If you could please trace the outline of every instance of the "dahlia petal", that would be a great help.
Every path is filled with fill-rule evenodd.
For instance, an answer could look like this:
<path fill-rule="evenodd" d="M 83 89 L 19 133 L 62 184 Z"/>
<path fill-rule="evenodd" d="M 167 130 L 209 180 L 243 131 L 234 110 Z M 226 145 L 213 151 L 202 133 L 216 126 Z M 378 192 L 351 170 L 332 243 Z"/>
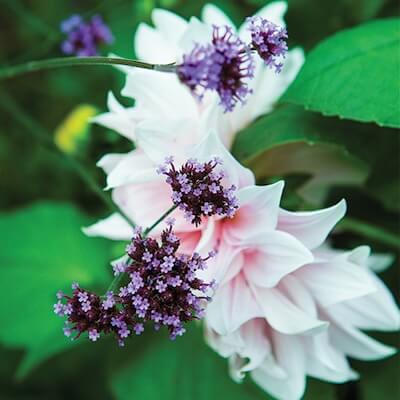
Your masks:
<path fill-rule="evenodd" d="M 271 344 L 267 336 L 266 330 L 267 324 L 261 319 L 252 319 L 244 324 L 240 329 L 241 334 L 244 344 L 243 350 L 238 354 L 243 358 L 248 359 L 247 363 L 241 367 L 239 372 L 240 376 L 244 377 L 244 373 L 253 370 L 262 364 L 264 360 L 271 351 Z"/>
<path fill-rule="evenodd" d="M 277 224 L 279 208 L 284 182 L 281 181 L 271 185 L 261 186 L 254 185 L 241 188 L 237 193 L 237 197 L 239 201 L 240 207 L 236 213 L 234 218 L 228 223 L 225 230 L 233 242 L 241 243 L 246 237 L 253 236 L 261 232 L 275 229 Z"/>
<path fill-rule="evenodd" d="M 157 29 L 168 42 L 178 46 L 179 41 L 182 36 L 187 28 L 188 22 L 178 15 L 172 12 L 162 9 L 157 9 L 157 8 L 152 11 L 152 20 L 154 24 Z"/>
<path fill-rule="evenodd" d="M 211 42 L 212 34 L 212 27 L 202 22 L 195 17 L 191 17 L 189 21 L 187 29 L 184 33 L 179 43 L 179 47 L 185 54 L 190 53 L 196 44 L 202 45 L 206 45 Z"/>
<path fill-rule="evenodd" d="M 137 109 L 133 108 L 126 108 L 121 105 L 115 97 L 111 91 L 109 91 L 107 99 L 107 104 L 109 112 L 101 114 L 91 118 L 91 122 L 104 126 L 115 131 L 133 142 L 135 139 L 135 118 L 139 117 Z"/>
<path fill-rule="evenodd" d="M 203 21 L 207 24 L 213 26 L 211 25 L 223 26 L 225 25 L 230 27 L 235 28 L 234 24 L 228 16 L 220 9 L 214 5 L 209 3 L 204 6 L 201 13 L 201 17 Z"/>
<path fill-rule="evenodd" d="M 332 318 L 340 323 L 341 320 L 346 321 L 351 321 L 353 325 L 361 329 L 367 329 L 386 331 L 398 330 L 400 327 L 400 312 L 392 295 L 379 278 L 371 273 L 370 277 L 376 289 L 375 292 L 362 297 L 353 299 L 341 304 L 336 304 L 330 307 L 326 310 Z"/>
<path fill-rule="evenodd" d="M 296 274 L 309 289 L 319 304 L 324 307 L 328 307 L 341 302 L 370 294 L 376 291 L 377 289 L 368 272 L 355 264 L 344 260 L 332 260 L 331 262 L 319 263 L 313 263 L 303 267 Z"/>
<path fill-rule="evenodd" d="M 307 356 L 307 374 L 316 378 L 331 382 L 341 383 L 358 378 L 358 374 L 354 371 L 351 368 L 346 357 L 345 353 L 330 343 L 328 332 L 321 332 L 320 334 L 304 338 L 305 349 Z"/>
<path fill-rule="evenodd" d="M 98 236 L 107 238 L 113 240 L 129 240 L 132 236 L 133 231 L 132 228 L 129 224 L 121 215 L 117 213 L 113 213 L 108 217 L 104 219 L 100 220 L 96 223 L 88 227 L 82 228 L 82 231 L 88 236 L 96 237 Z"/>
<path fill-rule="evenodd" d="M 144 61 L 152 63 L 166 63 L 164 64 L 175 62 L 177 50 L 162 34 L 155 29 L 144 23 L 140 23 L 134 37 L 134 43 L 135 53 L 138 58 Z"/>
<path fill-rule="evenodd" d="M 160 183 L 161 178 L 157 175 L 155 165 L 151 161 L 141 150 L 135 149 L 124 157 L 107 176 L 107 189 L 114 188 L 128 184 L 145 182 L 158 180 Z"/>
<path fill-rule="evenodd" d="M 376 360 L 390 356 L 396 353 L 396 349 L 385 345 L 370 337 L 359 330 L 347 324 L 331 324 L 331 339 L 335 347 L 336 347 L 351 357 L 358 359 L 367 361 L 372 360 Z"/>
<path fill-rule="evenodd" d="M 206 326 L 205 335 L 206 340 L 210 347 L 220 355 L 226 358 L 231 356 L 235 354 L 238 350 L 244 346 L 242 338 L 240 334 L 240 330 L 236 330 L 235 332 L 225 335 L 220 335 L 210 328 L 211 327 Z"/>
<path fill-rule="evenodd" d="M 219 287 L 212 301 L 207 308 L 207 322 L 210 327 L 218 333 L 222 335 L 233 332 L 237 329 L 244 323 L 250 319 L 263 316 L 263 312 L 258 305 L 254 297 L 243 276 L 240 275 L 235 278 L 224 285 Z"/>
<path fill-rule="evenodd" d="M 301 400 L 305 390 L 306 361 L 304 351 L 302 348 L 301 338 L 297 337 L 274 334 L 273 342 L 277 360 L 278 363 L 286 373 L 286 377 L 278 378 L 272 375 L 268 369 L 268 364 L 264 365 L 256 370 L 252 371 L 251 375 L 254 381 L 262 388 L 277 398 L 287 400 Z"/>
<path fill-rule="evenodd" d="M 153 119 L 162 119 L 169 120 L 172 116 L 172 120 L 189 119 L 196 121 L 198 117 L 198 110 L 196 101 L 190 93 L 179 81 L 176 75 L 149 70 L 142 70 L 136 69 L 127 75 L 126 82 L 121 92 L 123 96 L 134 98 L 138 104 L 134 107 L 140 109 L 142 114 Z"/>
<path fill-rule="evenodd" d="M 227 174 L 229 183 L 234 185 L 238 188 L 254 184 L 255 179 L 253 174 L 249 169 L 242 166 L 223 145 L 215 130 L 210 130 L 205 138 L 193 150 L 192 155 L 202 161 L 209 161 L 212 156 L 219 156 L 223 161 L 223 168 Z"/>
<path fill-rule="evenodd" d="M 394 263 L 395 257 L 394 255 L 389 253 L 383 254 L 384 253 L 378 254 L 374 253 L 376 254 L 371 254 L 369 258 L 368 259 L 367 264 L 370 269 L 376 273 L 379 273 L 384 271 Z"/>
<path fill-rule="evenodd" d="M 273 287 L 286 275 L 301 267 L 305 264 L 313 260 L 311 252 L 307 249 L 296 239 L 287 233 L 278 231 L 269 231 L 261 234 L 254 239 L 250 238 L 248 242 L 258 244 L 257 249 L 246 256 L 246 266 L 244 270 L 247 279 L 251 282 L 259 286 L 266 287 Z"/>
<path fill-rule="evenodd" d="M 264 288 L 252 286 L 257 302 L 264 312 L 264 316 L 269 324 L 277 331 L 289 335 L 315 333 L 327 327 L 328 323 L 314 318 L 299 308 L 288 299 L 280 290 L 273 288 Z"/>
<path fill-rule="evenodd" d="M 96 166 L 102 168 L 105 173 L 107 174 L 111 173 L 111 172 L 118 164 L 120 162 L 126 157 L 126 154 L 109 153 L 105 155 L 97 162 Z"/>
<path fill-rule="evenodd" d="M 337 204 L 331 207 L 316 211 L 306 212 L 292 212 L 281 209 L 279 213 L 278 224 L 278 229 L 289 233 L 294 236 L 304 244 L 308 249 L 313 249 L 321 245 L 326 239 L 332 229 L 344 215 L 346 211 L 346 204 L 344 199 Z"/>

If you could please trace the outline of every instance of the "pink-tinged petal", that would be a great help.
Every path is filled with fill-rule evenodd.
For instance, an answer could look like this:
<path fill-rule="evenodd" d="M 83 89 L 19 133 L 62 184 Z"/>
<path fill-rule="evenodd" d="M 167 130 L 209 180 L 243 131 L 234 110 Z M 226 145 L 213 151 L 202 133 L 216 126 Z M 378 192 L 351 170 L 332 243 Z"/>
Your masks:
<path fill-rule="evenodd" d="M 180 241 L 179 253 L 181 254 L 185 254 L 192 255 L 193 253 L 196 249 L 200 240 L 201 240 L 201 234 L 202 234 L 200 230 L 195 230 L 197 231 L 189 232 L 179 232 L 178 234 Z"/>
<path fill-rule="evenodd" d="M 321 210 L 309 212 L 291 212 L 281 209 L 279 213 L 278 224 L 278 229 L 289 233 L 294 236 L 304 244 L 308 249 L 313 249 L 319 246 L 323 243 L 330 232 L 333 228 L 344 215 L 346 211 L 346 204 L 344 199 L 334 206 Z"/>
<path fill-rule="evenodd" d="M 203 280 L 208 282 L 214 280 L 220 285 L 224 285 L 240 273 L 244 264 L 244 255 L 240 248 L 236 248 L 229 245 L 224 240 L 220 241 L 220 225 L 211 219 L 209 219 L 206 229 L 202 229 L 202 237 L 198 244 L 196 250 L 199 254 L 206 255 L 209 251 L 217 249 L 217 255 L 207 262 L 208 267 L 204 270 L 198 271 L 198 277 Z"/>
<path fill-rule="evenodd" d="M 169 11 L 161 9 L 154 9 L 152 12 L 152 20 L 156 28 L 169 43 L 172 43 L 177 46 L 181 37 L 184 33 L 187 28 L 188 22 L 181 17 Z"/>
<path fill-rule="evenodd" d="M 144 23 L 140 23 L 135 34 L 134 43 L 136 56 L 141 60 L 152 63 L 171 63 L 175 62 L 178 49 L 171 43 L 157 30 Z"/>
<path fill-rule="evenodd" d="M 98 237 L 96 236 L 103 237 L 113 240 L 130 240 L 132 236 L 133 232 L 132 228 L 126 220 L 118 213 L 115 213 L 104 219 L 100 220 L 96 223 L 88 227 L 82 228 L 82 230 L 87 236 Z"/>
<path fill-rule="evenodd" d="M 278 332 L 290 335 L 315 333 L 327 328 L 328 324 L 327 322 L 318 320 L 302 310 L 287 298 L 280 290 L 273 288 L 263 288 L 252 285 L 253 291 L 259 305 L 262 309 L 264 313 L 263 315 L 271 326 Z"/>
<path fill-rule="evenodd" d="M 225 221 L 224 226 L 225 234 L 229 236 L 229 239 L 232 243 L 239 244 L 247 238 L 266 231 L 275 229 L 278 219 L 279 205 L 281 198 L 284 185 L 283 180 L 272 185 L 260 186 L 253 185 L 242 188 L 236 193 L 239 201 L 240 207 L 237 211 L 233 219 Z"/>
<path fill-rule="evenodd" d="M 206 4 L 203 8 L 201 14 L 202 19 L 206 24 L 210 25 L 225 26 L 223 25 L 229 26 L 233 28 L 235 28 L 234 24 L 233 23 L 229 17 L 220 9 L 216 6 L 212 4 Z"/>
<path fill-rule="evenodd" d="M 263 316 L 263 312 L 258 305 L 246 281 L 241 274 L 217 289 L 212 301 L 207 308 L 207 322 L 210 327 L 218 333 L 222 335 L 233 332 L 237 329 L 244 323 L 250 319 Z"/>
<path fill-rule="evenodd" d="M 209 161 L 212 157 L 216 156 L 222 159 L 223 163 L 222 167 L 226 172 L 228 176 L 227 181 L 239 188 L 254 184 L 255 180 L 253 173 L 249 169 L 242 166 L 231 154 L 222 143 L 215 130 L 210 130 L 207 135 L 192 151 L 191 156 L 197 158 L 201 161 Z"/>
<path fill-rule="evenodd" d="M 206 326 L 205 333 L 205 338 L 210 347 L 220 355 L 226 358 L 234 355 L 239 349 L 243 348 L 244 344 L 239 329 L 232 333 L 225 335 L 220 335 L 208 326 Z"/>
<path fill-rule="evenodd" d="M 330 329 L 330 335 L 333 345 L 351 357 L 365 361 L 376 360 L 388 357 L 396 353 L 396 349 L 385 345 L 368 336 L 359 330 L 347 324 L 342 324 L 332 323 Z"/>
<path fill-rule="evenodd" d="M 136 120 L 140 117 L 140 113 L 136 109 L 132 107 L 128 108 L 123 107 L 116 99 L 112 92 L 108 93 L 107 103 L 109 112 L 101 114 L 91 118 L 91 122 L 104 126 L 110 129 L 114 130 L 120 134 L 133 142 L 135 139 L 135 124 Z"/>
<path fill-rule="evenodd" d="M 377 288 L 370 275 L 365 269 L 345 260 L 334 260 L 328 262 L 318 263 L 313 263 L 306 266 L 297 271 L 296 275 L 310 291 L 320 305 L 326 307 L 375 292 Z"/>
<path fill-rule="evenodd" d="M 276 377 L 270 372 L 268 363 L 258 368 L 251 373 L 252 378 L 259 386 L 272 395 L 279 399 L 290 400 L 300 400 L 303 396 L 305 388 L 306 378 L 306 357 L 300 337 L 282 335 L 274 333 L 273 338 L 273 345 L 275 352 L 278 365 L 284 370 L 285 376 L 281 378 Z"/>
<path fill-rule="evenodd" d="M 386 331 L 398 330 L 400 327 L 400 312 L 392 295 L 379 278 L 370 272 L 370 277 L 376 289 L 374 293 L 366 295 L 362 297 L 350 300 L 345 303 L 336 304 L 326 309 L 329 316 L 339 323 L 342 321 L 351 321 L 351 324 L 361 329 L 366 329 Z"/>
<path fill-rule="evenodd" d="M 272 352 L 271 344 L 268 338 L 268 327 L 265 320 L 256 318 L 245 323 L 240 329 L 241 334 L 244 344 L 243 348 L 238 354 L 244 359 L 248 359 L 248 362 L 243 365 L 238 372 L 238 375 L 244 378 L 245 373 L 253 370 L 261 365 L 265 359 Z"/>
<path fill-rule="evenodd" d="M 262 234 L 255 238 L 250 238 L 248 242 L 254 244 L 254 250 L 247 250 L 244 272 L 249 281 L 259 286 L 268 287 L 273 287 L 285 276 L 313 260 L 311 252 L 303 246 L 300 242 L 290 235 L 286 233 L 277 231 L 270 231 Z"/>
<path fill-rule="evenodd" d="M 322 332 L 317 335 L 305 337 L 303 340 L 307 357 L 307 374 L 316 378 L 331 382 L 341 383 L 358 378 L 358 374 L 353 370 L 351 368 L 344 352 L 340 350 L 330 342 L 328 332 Z"/>
<path fill-rule="evenodd" d="M 136 224 L 145 228 L 151 225 L 172 206 L 171 197 L 171 191 L 169 185 L 161 181 L 153 181 L 132 185 L 127 185 L 121 186 L 113 190 L 112 195 L 113 201 L 129 216 L 136 222 Z M 191 232 L 202 228 L 202 224 L 197 228 L 184 219 L 183 214 L 180 210 L 176 209 L 170 216 L 176 219 L 175 232 Z M 158 233 L 165 227 L 161 224 L 154 229 L 154 233 Z"/>
<path fill-rule="evenodd" d="M 135 183 L 143 183 L 151 181 L 157 181 L 160 183 L 163 179 L 156 173 L 156 167 L 146 155 L 140 149 L 136 149 L 129 153 L 112 169 L 107 177 L 107 189 L 116 188 L 125 185 Z"/>
<path fill-rule="evenodd" d="M 293 303 L 312 317 L 317 318 L 318 316 L 317 308 L 314 300 L 309 291 L 295 275 L 292 274 L 287 276 L 280 282 L 278 287 Z"/>
<path fill-rule="evenodd" d="M 124 154 L 110 153 L 105 155 L 97 162 L 96 166 L 102 168 L 105 173 L 107 174 L 111 173 L 111 171 L 128 155 Z"/>

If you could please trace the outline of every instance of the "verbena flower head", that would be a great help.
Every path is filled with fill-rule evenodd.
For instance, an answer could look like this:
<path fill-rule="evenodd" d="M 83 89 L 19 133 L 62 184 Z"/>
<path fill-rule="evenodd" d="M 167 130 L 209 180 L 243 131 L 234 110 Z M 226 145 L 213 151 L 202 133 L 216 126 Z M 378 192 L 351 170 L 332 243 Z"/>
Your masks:
<path fill-rule="evenodd" d="M 232 111 L 237 102 L 244 102 L 245 98 L 251 91 L 248 87 L 246 80 L 253 77 L 254 71 L 254 60 L 248 48 L 242 40 L 227 26 L 220 27 L 214 26 L 211 44 L 204 46 L 196 44 L 191 53 L 184 55 L 182 64 L 177 67 L 177 73 L 181 81 L 189 87 L 195 95 L 201 97 L 206 90 L 216 91 L 220 98 L 220 102 L 224 107 L 226 111 Z"/>
<path fill-rule="evenodd" d="M 56 293 L 58 301 L 54 306 L 54 311 L 57 315 L 68 318 L 64 330 L 66 337 L 74 334 L 73 339 L 80 337 L 82 333 L 87 332 L 88 338 L 92 341 L 97 341 L 102 335 L 113 334 L 122 347 L 126 338 L 133 334 L 140 335 L 144 330 L 144 324 L 151 321 L 157 330 L 162 326 L 167 327 L 172 340 L 181 335 L 185 332 L 184 323 L 203 317 L 204 307 L 210 299 L 209 293 L 214 287 L 213 283 L 207 283 L 196 277 L 198 270 L 206 269 L 206 261 L 216 253 L 210 252 L 207 258 L 202 258 L 196 253 L 191 256 L 176 254 L 180 244 L 180 240 L 172 231 L 173 221 L 169 220 L 167 229 L 162 232 L 160 242 L 152 238 L 145 238 L 139 229 L 135 231 L 134 236 L 127 250 L 129 260 L 117 269 L 117 273 L 127 273 L 129 277 L 128 285 L 120 287 L 118 295 L 110 291 L 103 297 L 83 289 L 76 283 L 72 284 L 73 293 L 71 297 L 60 292 Z"/>
<path fill-rule="evenodd" d="M 160 166 L 157 171 L 167 176 L 166 182 L 172 187 L 172 200 L 175 205 L 184 212 L 185 218 L 197 226 L 201 223 L 202 216 L 209 216 L 218 215 L 224 217 L 232 218 L 238 208 L 238 201 L 235 195 L 236 187 L 233 185 L 228 188 L 224 187 L 222 181 L 226 173 L 222 170 L 217 171 L 215 168 L 223 162 L 217 158 L 205 163 L 201 163 L 194 159 L 188 160 L 179 170 L 175 167 L 172 157 L 167 157 L 164 165 Z"/>
<path fill-rule="evenodd" d="M 284 57 L 288 49 L 286 41 L 288 37 L 286 29 L 275 24 L 259 16 L 254 16 L 247 19 L 249 23 L 248 29 L 251 33 L 252 40 L 251 45 L 268 66 L 275 68 L 276 72 L 280 72 L 283 66 L 282 62 L 278 62 L 277 58 Z"/>
<path fill-rule="evenodd" d="M 196 278 L 196 272 L 206 268 L 206 261 L 214 254 L 202 259 L 196 252 L 191 257 L 177 253 L 180 243 L 179 238 L 173 233 L 171 220 L 169 226 L 162 232 L 160 241 L 150 238 L 144 238 L 140 232 L 135 233 L 128 251 L 130 262 L 126 270 L 130 278 L 130 282 L 126 286 L 121 288 L 120 297 L 126 311 L 130 316 L 141 324 L 147 321 L 153 322 L 156 329 L 162 326 L 167 327 L 172 340 L 186 332 L 183 324 L 194 319 L 202 318 L 206 302 L 210 300 L 209 292 L 213 285 Z"/>
<path fill-rule="evenodd" d="M 63 33 L 67 34 L 67 39 L 62 44 L 61 48 L 64 53 L 69 55 L 86 56 L 93 56 L 98 54 L 97 49 L 98 45 L 112 43 L 113 39 L 112 33 L 108 27 L 103 21 L 100 15 L 93 16 L 90 21 L 86 22 L 78 15 L 73 15 L 62 22 L 60 28 Z"/>

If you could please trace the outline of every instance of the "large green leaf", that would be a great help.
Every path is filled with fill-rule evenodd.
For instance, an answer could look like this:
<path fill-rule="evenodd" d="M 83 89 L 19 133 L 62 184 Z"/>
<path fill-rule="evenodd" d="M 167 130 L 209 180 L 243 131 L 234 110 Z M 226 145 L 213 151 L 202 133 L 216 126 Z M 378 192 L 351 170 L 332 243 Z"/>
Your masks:
<path fill-rule="evenodd" d="M 395 127 L 400 127 L 400 92 L 398 86 L 400 67 L 400 28 L 399 19 L 386 19 L 372 22 L 347 30 L 338 33 L 330 37 L 317 46 L 308 56 L 304 65 L 296 79 L 281 100 L 302 105 L 307 109 L 321 112 L 326 115 L 333 115 L 365 122 L 374 122 L 382 126 Z"/>
<path fill-rule="evenodd" d="M 165 337 L 156 343 L 152 342 L 145 352 L 136 355 L 135 359 L 127 364 L 113 376 L 111 384 L 117 400 L 130 400 L 134 399 L 153 400 L 159 399 L 168 400 L 184 399 L 197 400 L 225 399 L 234 400 L 267 400 L 269 397 L 254 386 L 245 384 L 240 385 L 235 383 L 229 378 L 227 362 L 209 349 L 201 337 L 200 329 L 193 327 L 184 336 L 172 342 Z"/>
<path fill-rule="evenodd" d="M 19 376 L 26 374 L 34 365 L 53 354 L 71 346 L 71 342 L 62 335 L 63 320 L 53 313 L 56 290 L 61 289 L 68 291 L 71 283 L 76 280 L 84 286 L 105 286 L 110 276 L 107 265 L 110 258 L 110 247 L 106 240 L 86 238 L 81 231 L 81 227 L 89 222 L 78 210 L 70 206 L 45 203 L 40 203 L 12 213 L 0 215 L 1 248 L 0 253 L 0 281 L 3 282 L 2 293 L 3 300 L 0 304 L 0 340 L 4 345 L 23 348 L 28 351 L 19 368 Z"/>
<path fill-rule="evenodd" d="M 324 200 L 328 188 L 334 185 L 354 185 L 363 183 L 368 176 L 368 168 L 365 162 L 351 155 L 346 146 L 350 141 L 354 147 L 363 145 L 363 138 L 357 135 L 352 137 L 350 131 L 346 131 L 343 122 L 332 119 L 322 118 L 318 114 L 307 112 L 296 106 L 285 106 L 264 117 L 238 134 L 233 147 L 233 154 L 242 162 L 251 167 L 259 180 L 279 176 L 285 176 L 293 174 L 305 174 L 311 177 L 298 190 L 299 194 L 310 203 L 319 204 Z"/>

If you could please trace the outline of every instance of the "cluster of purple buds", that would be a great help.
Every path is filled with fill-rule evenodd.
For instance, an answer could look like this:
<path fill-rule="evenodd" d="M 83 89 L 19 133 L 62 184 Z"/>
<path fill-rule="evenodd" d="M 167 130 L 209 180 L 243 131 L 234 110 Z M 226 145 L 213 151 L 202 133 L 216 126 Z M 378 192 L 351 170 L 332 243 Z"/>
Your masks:
<path fill-rule="evenodd" d="M 109 44 L 113 42 L 113 36 L 110 30 L 100 15 L 95 15 L 87 22 L 84 21 L 80 15 L 73 15 L 62 22 L 60 27 L 61 31 L 67 35 L 66 40 L 62 43 L 61 48 L 64 54 L 80 56 L 94 56 L 98 54 L 97 47 L 102 44 Z"/>
<path fill-rule="evenodd" d="M 61 292 L 57 293 L 58 302 L 54 306 L 54 310 L 57 315 L 67 318 L 63 333 L 68 337 L 75 339 L 79 338 L 83 332 L 87 332 L 88 336 L 91 341 L 97 341 L 101 335 L 114 334 L 118 341 L 122 346 L 124 340 L 130 333 L 128 326 L 135 326 L 135 322 L 120 306 L 120 302 L 119 297 L 114 295 L 113 292 L 107 292 L 106 296 L 102 298 L 96 294 L 81 288 L 76 282 L 72 286 L 73 292 L 71 297 Z"/>
<path fill-rule="evenodd" d="M 249 25 L 249 29 L 251 33 L 252 43 L 251 41 L 252 47 L 264 61 L 266 65 L 275 68 L 276 72 L 280 72 L 284 63 L 276 61 L 281 57 L 284 57 L 288 49 L 286 41 L 288 37 L 286 29 L 258 16 L 247 18 Z"/>
<path fill-rule="evenodd" d="M 206 261 L 215 254 L 211 252 L 205 259 L 195 253 L 191 257 L 177 253 L 181 241 L 172 231 L 172 220 L 169 227 L 162 232 L 160 241 L 150 237 L 146 237 L 137 229 L 127 249 L 128 260 L 114 268 L 114 274 L 126 273 L 129 278 L 128 283 L 120 288 L 118 295 L 110 291 L 102 297 L 80 288 L 78 284 L 73 284 L 73 293 L 71 297 L 59 292 L 57 296 L 59 301 L 53 306 L 56 314 L 67 318 L 64 332 L 67 337 L 75 333 L 74 339 L 80 336 L 83 332 L 87 332 L 89 339 L 95 342 L 102 335 L 113 334 L 117 339 L 120 345 L 124 345 L 124 340 L 133 334 L 140 335 L 144 330 L 144 323 L 149 322 L 153 323 L 156 330 L 163 326 L 167 327 L 171 340 L 185 333 L 184 323 L 202 318 L 205 305 L 211 299 L 209 295 L 215 284 L 205 282 L 197 277 L 197 271 L 206 268 Z"/>
<path fill-rule="evenodd" d="M 180 80 L 188 86 L 197 97 L 201 98 L 206 90 L 216 91 L 220 98 L 220 102 L 224 107 L 226 111 L 232 111 L 237 102 L 244 102 L 245 97 L 251 92 L 247 84 L 247 79 L 253 77 L 254 73 L 254 62 L 249 50 L 243 41 L 236 35 L 232 32 L 232 28 L 226 26 L 222 27 L 213 26 L 212 44 L 204 46 L 197 44 L 191 52 L 183 57 L 183 63 L 177 67 L 177 73 Z"/>
<path fill-rule="evenodd" d="M 275 66 L 276 72 L 280 72 L 282 65 L 276 59 L 284 56 L 287 50 L 286 40 L 287 36 L 286 30 L 260 17 L 253 17 L 248 19 L 252 40 L 250 44 L 244 43 L 233 31 L 231 27 L 226 26 L 220 27 L 214 26 L 211 43 L 206 45 L 196 44 L 191 52 L 183 56 L 183 62 L 177 66 L 177 74 L 181 82 L 188 86 L 194 95 L 201 99 L 206 91 L 214 91 L 218 93 L 221 105 L 224 106 L 225 112 L 232 111 L 238 102 L 244 103 L 246 96 L 252 92 L 248 85 L 248 80 L 254 77 L 255 64 L 252 52 L 256 51 L 267 65 Z"/>
<path fill-rule="evenodd" d="M 222 160 L 215 158 L 209 162 L 201 163 L 194 159 L 189 160 L 178 169 L 174 165 L 172 157 L 167 157 L 164 164 L 159 167 L 157 172 L 166 175 L 166 182 L 171 186 L 172 192 L 172 200 L 175 205 L 184 212 L 185 218 L 197 226 L 201 223 L 202 217 L 209 217 L 215 215 L 232 218 L 239 206 L 235 193 L 236 187 L 233 185 L 228 188 L 225 188 L 222 181 L 226 176 L 224 170 L 216 170 L 217 166 L 222 164 Z"/>

